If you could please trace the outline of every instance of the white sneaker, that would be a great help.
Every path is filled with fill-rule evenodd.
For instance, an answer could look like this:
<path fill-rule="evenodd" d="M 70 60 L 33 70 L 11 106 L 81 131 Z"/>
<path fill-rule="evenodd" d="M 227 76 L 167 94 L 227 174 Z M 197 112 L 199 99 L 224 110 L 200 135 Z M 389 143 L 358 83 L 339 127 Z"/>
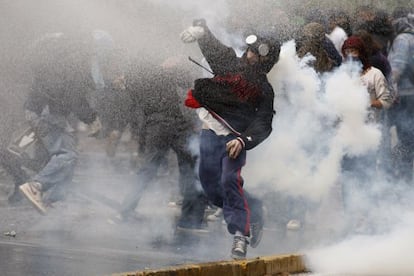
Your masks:
<path fill-rule="evenodd" d="M 209 215 L 206 217 L 207 221 L 216 221 L 220 220 L 223 214 L 223 209 L 221 208 L 217 208 L 217 209 L 214 214 Z"/>
<path fill-rule="evenodd" d="M 37 211 L 43 215 L 45 215 L 47 211 L 44 203 L 42 199 L 41 184 L 37 182 L 27 182 L 27 183 L 20 185 L 19 188 L 20 192 L 24 195 L 35 208 Z"/>
<path fill-rule="evenodd" d="M 247 250 L 247 246 L 249 243 L 249 238 L 245 236 L 239 235 L 235 235 L 234 238 L 231 253 L 231 257 L 236 260 L 239 260 L 247 258 L 246 257 Z"/>

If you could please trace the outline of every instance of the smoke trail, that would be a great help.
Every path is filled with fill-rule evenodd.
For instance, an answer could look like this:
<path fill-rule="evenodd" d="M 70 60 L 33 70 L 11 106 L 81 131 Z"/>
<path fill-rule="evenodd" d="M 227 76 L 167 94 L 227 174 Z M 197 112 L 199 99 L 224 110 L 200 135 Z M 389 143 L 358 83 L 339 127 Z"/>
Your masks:
<path fill-rule="evenodd" d="M 299 60 L 296 55 L 294 42 L 289 42 L 283 45 L 279 62 L 268 75 L 277 93 L 275 105 L 277 113 L 274 119 L 273 132 L 264 144 L 250 154 L 249 161 L 246 171 L 246 179 L 254 183 L 266 183 L 272 187 L 293 195 L 304 196 L 315 201 L 327 195 L 339 177 L 340 163 L 345 153 L 352 155 L 360 155 L 378 147 L 381 135 L 377 125 L 366 122 L 369 100 L 367 92 L 359 81 L 357 65 L 345 65 L 330 74 L 323 75 L 320 79 L 313 69 L 306 65 L 309 57 Z"/>

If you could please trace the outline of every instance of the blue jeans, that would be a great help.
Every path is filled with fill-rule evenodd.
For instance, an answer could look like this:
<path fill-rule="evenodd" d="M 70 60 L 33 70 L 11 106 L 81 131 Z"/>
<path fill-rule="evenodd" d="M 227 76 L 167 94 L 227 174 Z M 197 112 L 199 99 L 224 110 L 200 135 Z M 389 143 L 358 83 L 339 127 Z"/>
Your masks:
<path fill-rule="evenodd" d="M 33 181 L 41 183 L 43 192 L 47 191 L 52 188 L 55 189 L 59 189 L 72 180 L 77 159 L 78 159 L 78 154 L 76 148 L 76 140 L 73 134 L 64 128 L 56 127 L 52 127 L 40 138 L 49 155 L 50 158 L 46 165 L 33 177 Z"/>
<path fill-rule="evenodd" d="M 222 136 L 217 135 L 211 130 L 205 130 L 203 129 L 201 133 L 200 146 L 200 160 L 199 175 L 202 186 L 209 200 L 215 205 L 223 209 L 223 213 L 229 233 L 233 234 L 237 231 L 241 232 L 245 235 L 250 235 L 250 223 L 262 220 L 262 204 L 260 200 L 253 197 L 243 189 L 244 182 L 241 176 L 241 169 L 244 165 L 246 160 L 246 152 L 244 149 L 236 159 L 229 158 L 226 149 L 226 143 L 236 137 L 232 135 Z"/>

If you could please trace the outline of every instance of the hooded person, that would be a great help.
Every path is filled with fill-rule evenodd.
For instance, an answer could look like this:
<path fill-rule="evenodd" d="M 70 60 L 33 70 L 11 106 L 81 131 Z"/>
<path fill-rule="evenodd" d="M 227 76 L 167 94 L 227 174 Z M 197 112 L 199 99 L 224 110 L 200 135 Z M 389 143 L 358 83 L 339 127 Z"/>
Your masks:
<path fill-rule="evenodd" d="M 359 30 L 355 35 L 361 38 L 366 46 L 367 53 L 370 64 L 375 67 L 381 70 L 381 71 L 387 79 L 388 81 L 391 77 L 391 67 L 387 58 L 381 51 L 381 46 L 378 42 L 374 40 L 372 35 L 365 30 Z"/>
<path fill-rule="evenodd" d="M 381 118 L 380 114 L 382 110 L 390 108 L 392 104 L 393 100 L 386 78 L 382 72 L 377 68 L 371 65 L 367 48 L 362 39 L 357 36 L 350 36 L 344 43 L 342 49 L 342 53 L 346 61 L 360 62 L 362 69 L 360 76 L 361 81 L 366 88 L 370 98 L 370 108 L 371 106 L 369 117 L 379 123 Z"/>
<path fill-rule="evenodd" d="M 272 122 L 274 114 L 274 91 L 266 75 L 278 60 L 280 49 L 280 43 L 269 38 L 251 35 L 246 38 L 247 49 L 241 57 L 237 56 L 233 48 L 223 45 L 213 34 L 207 26 L 205 20 L 195 20 L 192 26 L 181 33 L 181 39 L 186 43 L 197 42 L 214 76 L 210 78 L 203 78 L 195 80 L 193 89 L 189 89 L 185 104 L 188 108 L 196 108 L 203 127 L 200 136 L 200 156 L 199 175 L 202 186 L 210 202 L 222 209 L 228 232 L 234 236 L 231 254 L 234 259 L 242 259 L 246 257 L 248 243 L 254 248 L 260 243 L 263 227 L 262 202 L 245 191 L 241 172 L 246 160 L 246 151 L 254 148 L 266 139 L 272 131 Z"/>
<path fill-rule="evenodd" d="M 324 44 L 326 39 L 324 27 L 320 24 L 315 22 L 311 22 L 304 26 L 302 30 L 302 36 L 301 45 L 297 52 L 298 56 L 301 58 L 309 53 L 315 57 L 315 59 L 311 65 L 317 72 L 321 73 L 325 72 L 330 71 L 334 68 L 335 64 L 333 58 L 332 60 L 324 47 Z"/>
<path fill-rule="evenodd" d="M 391 72 L 394 90 L 398 96 L 398 102 L 392 110 L 391 121 L 396 127 L 398 138 L 398 143 L 394 150 L 395 164 L 394 172 L 397 178 L 404 182 L 411 183 L 413 178 L 414 146 L 414 107 L 414 18 L 414 14 L 409 14 L 408 16 L 397 19 L 393 21 L 393 25 L 396 36 L 393 40 L 390 48 L 388 57 L 391 67 Z"/>
<path fill-rule="evenodd" d="M 362 65 L 362 69 L 363 71 L 368 69 L 372 66 L 371 65 L 369 61 L 368 54 L 366 47 L 363 40 L 360 37 L 356 36 L 352 36 L 345 40 L 345 41 L 342 47 L 342 54 L 347 61 L 359 61 Z"/>
<path fill-rule="evenodd" d="M 203 192 L 195 174 L 195 169 L 197 162 L 197 154 L 192 151 L 189 145 L 193 138 L 196 127 L 195 123 L 194 114 L 185 114 L 181 105 L 182 99 L 181 94 L 185 94 L 186 89 L 194 79 L 183 64 L 181 55 L 168 58 L 159 64 L 148 61 L 133 62 L 127 71 L 126 78 L 126 92 L 130 95 L 131 103 L 129 107 L 130 118 L 129 122 L 132 136 L 138 140 L 138 149 L 140 162 L 136 173 L 136 183 L 126 193 L 122 200 L 118 216 L 123 222 L 134 218 L 134 214 L 145 192 L 151 185 L 155 184 L 159 172 L 169 173 L 168 158 L 170 151 L 175 155 L 177 161 L 179 192 L 182 199 L 181 212 L 176 224 L 175 241 L 180 243 L 185 241 L 188 235 L 208 233 L 204 219 L 204 214 L 207 203 Z"/>
<path fill-rule="evenodd" d="M 74 171 L 78 157 L 77 142 L 74 131 L 69 122 L 69 118 L 73 115 L 86 124 L 93 124 L 97 118 L 95 110 L 90 106 L 87 95 L 93 88 L 93 81 L 90 73 L 89 52 L 83 43 L 72 36 L 59 33 L 44 36 L 35 46 L 33 52 L 33 61 L 31 65 L 33 81 L 24 105 L 26 118 L 35 135 L 47 152 L 48 161 L 29 181 L 19 187 L 20 191 L 41 214 L 46 214 L 48 206 L 52 203 L 64 199 L 74 175 Z"/>

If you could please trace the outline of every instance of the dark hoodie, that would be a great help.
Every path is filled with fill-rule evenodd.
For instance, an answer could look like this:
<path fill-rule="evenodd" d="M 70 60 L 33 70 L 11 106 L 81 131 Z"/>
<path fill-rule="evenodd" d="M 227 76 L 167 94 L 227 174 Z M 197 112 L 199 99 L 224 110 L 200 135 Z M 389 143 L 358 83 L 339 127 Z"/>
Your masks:
<path fill-rule="evenodd" d="M 194 89 L 190 90 L 189 97 L 186 101 L 186 105 L 192 107 L 204 107 L 219 121 L 230 129 L 234 134 L 242 139 L 247 150 L 252 149 L 268 137 L 272 130 L 272 121 L 274 113 L 273 103 L 274 99 L 274 92 L 266 76 L 278 59 L 280 46 L 271 44 L 268 62 L 254 65 L 248 65 L 246 58 L 246 53 L 240 58 L 237 57 L 235 52 L 232 48 L 227 47 L 217 40 L 208 28 L 204 24 L 205 35 L 198 40 L 199 47 L 210 66 L 215 76 L 211 78 L 196 79 Z M 193 105 L 189 104 L 189 98 L 193 99 Z"/>
<path fill-rule="evenodd" d="M 33 77 L 32 85 L 24 108 L 40 115 L 47 105 L 49 112 L 52 117 L 57 117 L 66 118 L 72 113 L 79 119 L 88 125 L 96 119 L 96 113 L 91 107 L 87 99 L 87 93 L 93 89 L 93 81 L 90 72 L 90 53 L 85 45 L 73 37 L 59 33 L 54 36 L 46 36 L 33 47 L 31 66 Z"/>

